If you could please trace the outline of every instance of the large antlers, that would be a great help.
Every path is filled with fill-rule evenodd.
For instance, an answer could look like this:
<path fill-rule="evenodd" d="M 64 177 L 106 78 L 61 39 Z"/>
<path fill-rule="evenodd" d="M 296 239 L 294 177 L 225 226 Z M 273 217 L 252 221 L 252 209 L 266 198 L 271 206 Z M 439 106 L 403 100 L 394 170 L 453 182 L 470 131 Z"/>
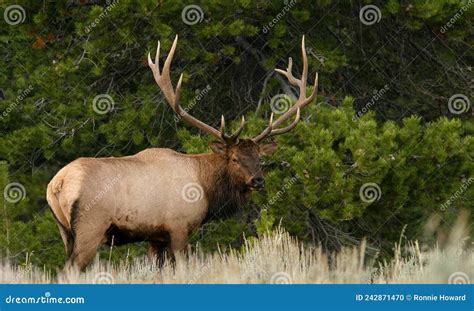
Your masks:
<path fill-rule="evenodd" d="M 273 113 L 271 114 L 268 126 L 264 131 L 253 139 L 254 142 L 258 143 L 268 137 L 288 132 L 296 126 L 300 118 L 300 109 L 301 109 L 313 100 L 316 95 L 318 79 L 318 74 L 316 73 L 315 79 L 312 92 L 310 96 L 306 98 L 306 87 L 308 71 L 308 62 L 305 47 L 305 39 L 303 35 L 301 44 L 303 63 L 303 70 L 301 79 L 295 78 L 292 73 L 292 59 L 290 56 L 287 70 L 275 69 L 275 71 L 285 76 L 292 85 L 299 87 L 299 97 L 295 104 L 275 121 L 273 121 Z M 276 128 L 281 124 L 295 114 L 296 113 L 295 119 L 289 126 L 282 128 Z"/>
<path fill-rule="evenodd" d="M 148 64 L 152 71 L 156 82 L 172 109 L 184 120 L 190 124 L 208 133 L 218 139 L 228 144 L 232 144 L 236 142 L 245 125 L 245 120 L 243 116 L 238 129 L 231 135 L 225 134 L 225 119 L 222 115 L 220 131 L 195 118 L 186 112 L 179 104 L 180 93 L 183 74 L 181 74 L 174 91 L 170 77 L 170 67 L 177 45 L 178 36 L 176 36 L 169 53 L 166 59 L 161 74 L 159 69 L 160 41 L 158 44 L 154 64 L 152 60 L 150 54 L 148 54 Z M 275 69 L 275 71 L 287 77 L 288 81 L 293 85 L 299 87 L 299 97 L 295 104 L 275 121 L 273 121 L 273 113 L 271 114 L 268 126 L 263 132 L 251 140 L 258 143 L 268 137 L 288 132 L 296 126 L 300 118 L 300 110 L 315 98 L 317 90 L 318 74 L 316 74 L 312 92 L 310 96 L 306 98 L 306 88 L 308 69 L 308 64 L 305 46 L 304 35 L 302 41 L 302 45 L 303 71 L 301 79 L 295 78 L 292 73 L 292 59 L 290 56 L 288 66 L 286 71 Z M 294 115 L 296 114 L 295 120 L 289 125 L 282 128 L 278 128 L 281 124 Z"/>
<path fill-rule="evenodd" d="M 176 35 L 170 51 L 165 61 L 162 71 L 160 72 L 159 64 L 160 48 L 160 40 L 158 43 L 155 59 L 155 63 L 151 60 L 150 53 L 148 55 L 148 64 L 152 71 L 155 81 L 163 93 L 167 101 L 173 110 L 184 120 L 196 127 L 229 144 L 236 142 L 244 127 L 245 123 L 245 119 L 243 117 L 239 128 L 231 135 L 225 134 L 225 119 L 222 115 L 220 131 L 195 118 L 186 112 L 179 104 L 179 99 L 183 74 L 181 74 L 175 89 L 174 91 L 173 88 L 170 77 L 170 66 L 177 46 L 178 36 Z"/>

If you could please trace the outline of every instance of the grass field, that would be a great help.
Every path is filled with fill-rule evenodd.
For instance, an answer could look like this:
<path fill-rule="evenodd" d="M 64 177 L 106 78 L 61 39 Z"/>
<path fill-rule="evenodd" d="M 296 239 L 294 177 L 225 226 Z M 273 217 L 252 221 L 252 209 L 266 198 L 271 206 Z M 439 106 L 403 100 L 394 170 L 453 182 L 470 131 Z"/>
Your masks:
<path fill-rule="evenodd" d="M 0 268 L 0 283 L 96 283 L 100 284 L 123 283 L 179 283 L 183 284 L 216 283 L 246 283 L 269 284 L 318 283 L 322 284 L 339 283 L 442 283 L 465 284 L 474 280 L 474 250 L 465 245 L 468 240 L 461 229 L 452 232 L 445 247 L 437 247 L 426 249 L 415 242 L 405 242 L 394 246 L 394 255 L 391 260 L 378 260 L 377 256 L 366 257 L 366 247 L 363 241 L 359 247 L 344 248 L 330 259 L 325 255 L 320 247 L 304 245 L 291 237 L 284 231 L 278 230 L 251 241 L 246 241 L 244 250 L 206 254 L 198 250 L 191 252 L 186 256 L 178 256 L 175 267 L 168 262 L 161 269 L 146 258 L 124 259 L 117 265 L 96 259 L 86 272 L 65 274 L 61 273 L 53 277 L 51 271 L 45 271 L 27 263 L 16 267 L 4 262 Z"/>

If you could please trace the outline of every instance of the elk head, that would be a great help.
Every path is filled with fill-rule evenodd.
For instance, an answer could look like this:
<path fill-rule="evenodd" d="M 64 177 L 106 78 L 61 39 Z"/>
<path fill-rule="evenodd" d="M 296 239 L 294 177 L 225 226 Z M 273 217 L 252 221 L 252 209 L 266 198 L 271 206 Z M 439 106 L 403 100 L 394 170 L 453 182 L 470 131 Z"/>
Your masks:
<path fill-rule="evenodd" d="M 210 146 L 213 152 L 224 156 L 227 162 L 227 170 L 234 181 L 239 184 L 251 190 L 261 190 L 264 186 L 264 180 L 262 171 L 260 165 L 260 157 L 264 155 L 268 155 L 272 153 L 276 150 L 276 143 L 264 144 L 264 145 L 256 143 L 250 139 L 239 139 L 238 141 L 231 143 L 225 143 L 221 141 L 211 141 Z"/>
<path fill-rule="evenodd" d="M 210 147 L 214 153 L 222 155 L 226 160 L 228 172 L 234 180 L 252 190 L 263 189 L 264 183 L 263 175 L 260 166 L 260 157 L 273 153 L 276 149 L 276 143 L 263 144 L 264 140 L 272 136 L 285 133 L 295 128 L 300 119 L 300 110 L 315 98 L 317 90 L 318 73 L 316 73 L 313 89 L 309 97 L 306 96 L 306 87 L 308 71 L 308 63 L 303 35 L 301 46 L 303 61 L 303 71 L 300 79 L 295 78 L 292 73 L 292 60 L 291 56 L 286 71 L 275 68 L 275 71 L 285 76 L 291 85 L 299 88 L 299 97 L 293 106 L 274 121 L 273 112 L 270 116 L 268 126 L 258 135 L 251 139 L 240 139 L 239 137 L 245 125 L 245 120 L 243 116 L 239 128 L 231 135 L 225 134 L 225 120 L 223 115 L 221 119 L 221 125 L 219 130 L 195 118 L 186 112 L 179 104 L 179 100 L 183 75 L 181 74 L 174 91 L 170 77 L 170 67 L 177 45 L 178 35 L 176 37 L 161 72 L 159 66 L 160 41 L 158 45 L 154 64 L 148 53 L 148 63 L 153 73 L 154 78 L 174 112 L 188 123 L 213 136 L 215 140 L 210 142 Z M 285 127 L 278 127 L 294 115 L 294 121 Z"/>

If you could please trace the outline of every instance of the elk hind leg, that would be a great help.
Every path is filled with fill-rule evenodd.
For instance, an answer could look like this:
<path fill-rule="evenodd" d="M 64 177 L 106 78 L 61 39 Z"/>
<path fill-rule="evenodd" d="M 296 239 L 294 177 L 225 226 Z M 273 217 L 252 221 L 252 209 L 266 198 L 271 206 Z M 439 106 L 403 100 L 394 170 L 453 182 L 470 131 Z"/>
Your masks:
<path fill-rule="evenodd" d="M 60 234 L 64 244 L 67 257 L 68 258 L 70 258 L 71 255 L 73 250 L 74 243 L 74 239 L 72 233 L 62 225 L 63 224 L 58 223 Z"/>
<path fill-rule="evenodd" d="M 73 249 L 71 255 L 68 260 L 66 264 L 65 270 L 74 269 L 84 270 L 84 269 L 91 261 L 94 257 L 96 253 L 98 248 L 105 242 L 106 238 L 106 232 L 107 228 L 84 228 L 83 230 L 79 227 L 75 230 L 76 232 Z"/>

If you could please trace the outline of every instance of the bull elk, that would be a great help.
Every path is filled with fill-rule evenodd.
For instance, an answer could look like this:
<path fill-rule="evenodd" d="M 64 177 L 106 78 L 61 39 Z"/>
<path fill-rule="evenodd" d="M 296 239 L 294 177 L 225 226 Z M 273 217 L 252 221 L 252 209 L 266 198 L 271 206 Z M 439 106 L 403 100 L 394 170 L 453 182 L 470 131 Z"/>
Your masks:
<path fill-rule="evenodd" d="M 301 47 L 303 62 L 302 78 L 298 79 L 293 76 L 291 57 L 286 71 L 275 69 L 279 73 L 284 75 L 292 85 L 299 88 L 299 98 L 291 108 L 275 120 L 270 116 L 268 126 L 257 136 L 252 139 L 239 139 L 245 123 L 244 117 L 234 134 L 226 134 L 224 116 L 219 131 L 188 114 L 179 104 L 182 79 L 182 73 L 174 90 L 170 78 L 170 66 L 176 49 L 177 35 L 160 73 L 160 41 L 158 44 L 155 61 L 148 54 L 148 64 L 158 85 L 171 108 L 186 122 L 211 135 L 216 139 L 209 144 L 213 153 L 199 154 L 184 154 L 163 148 L 150 148 L 131 156 L 100 158 L 79 158 L 62 168 L 49 183 L 47 190 L 47 200 L 56 219 L 68 258 L 65 269 L 74 268 L 84 269 L 95 255 L 98 247 L 104 244 L 120 245 L 140 241 L 149 241 L 149 255 L 163 258 L 166 253 L 173 254 L 186 248 L 189 234 L 208 220 L 225 218 L 237 212 L 248 199 L 251 191 L 263 188 L 264 180 L 259 163 L 260 156 L 271 154 L 277 148 L 275 143 L 261 144 L 266 138 L 288 132 L 296 126 L 300 118 L 300 110 L 315 98 L 317 87 L 317 73 L 310 97 L 306 96 L 308 65 L 303 35 Z M 289 125 L 281 127 L 292 115 L 296 117 Z"/>

